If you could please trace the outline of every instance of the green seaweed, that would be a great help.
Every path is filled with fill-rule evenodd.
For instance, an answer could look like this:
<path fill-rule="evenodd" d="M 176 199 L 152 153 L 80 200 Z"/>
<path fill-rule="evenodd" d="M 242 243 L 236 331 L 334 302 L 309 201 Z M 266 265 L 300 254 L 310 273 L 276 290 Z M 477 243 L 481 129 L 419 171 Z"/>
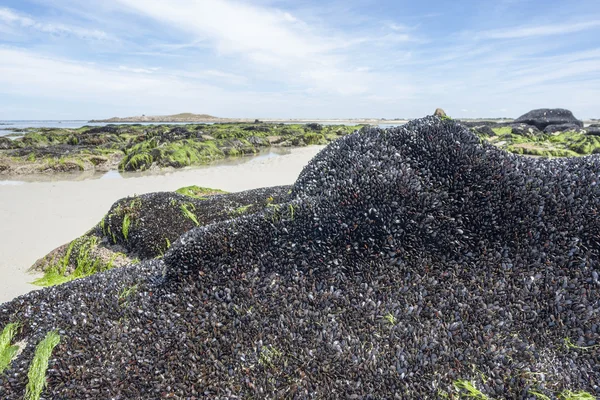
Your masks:
<path fill-rule="evenodd" d="M 123 219 L 122 227 L 122 231 L 124 239 L 127 240 L 128 240 L 129 231 L 131 224 L 131 218 L 130 214 L 126 214 Z"/>
<path fill-rule="evenodd" d="M 198 226 L 200 225 L 198 220 L 196 216 L 192 211 L 195 211 L 195 207 L 193 203 L 185 203 L 180 206 L 181 211 L 183 215 L 187 218 L 191 220 Z"/>
<path fill-rule="evenodd" d="M 589 393 L 584 391 L 579 391 L 575 392 L 570 390 L 565 390 L 558 395 L 558 399 L 563 400 L 596 400 L 596 397 Z"/>
<path fill-rule="evenodd" d="M 82 278 L 104 271 L 114 268 L 114 261 L 119 257 L 126 257 L 120 253 L 114 253 L 107 262 L 93 256 L 91 251 L 98 245 L 98 238 L 94 236 L 84 236 L 71 242 L 65 256 L 61 258 L 55 263 L 49 266 L 45 271 L 43 276 L 31 283 L 35 285 L 45 287 L 59 285 L 73 280 Z M 72 273 L 68 273 L 67 268 L 72 263 L 75 267 Z"/>
<path fill-rule="evenodd" d="M 4 328 L 0 336 L 0 374 L 2 374 L 8 367 L 17 353 L 19 348 L 15 345 L 11 345 L 13 339 L 20 327 L 19 323 L 8 323 Z"/>
<path fill-rule="evenodd" d="M 458 391 L 460 396 L 463 397 L 472 398 L 480 400 L 487 400 L 490 398 L 484 394 L 474 386 L 472 382 L 465 380 L 458 380 L 453 383 L 453 385 L 456 391 Z"/>
<path fill-rule="evenodd" d="M 25 397 L 26 400 L 39 400 L 40 397 L 47 383 L 46 378 L 46 373 L 51 355 L 54 349 L 60 341 L 60 337 L 56 331 L 48 333 L 42 341 L 37 345 L 32 363 L 30 365 L 28 373 L 28 382 L 26 386 Z"/>
<path fill-rule="evenodd" d="M 218 189 L 203 187 L 192 185 L 193 186 L 188 186 L 177 189 L 176 192 L 180 194 L 198 199 L 204 199 L 208 196 L 219 194 L 224 194 L 229 192 Z"/>

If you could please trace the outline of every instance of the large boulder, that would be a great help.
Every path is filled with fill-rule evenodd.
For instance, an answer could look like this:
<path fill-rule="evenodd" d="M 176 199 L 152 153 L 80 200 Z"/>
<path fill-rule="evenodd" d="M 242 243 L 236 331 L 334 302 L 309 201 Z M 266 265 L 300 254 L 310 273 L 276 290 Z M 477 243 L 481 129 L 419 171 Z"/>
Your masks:
<path fill-rule="evenodd" d="M 578 132 L 582 129 L 579 125 L 571 123 L 566 123 L 568 124 L 549 125 L 544 128 L 544 133 L 549 134 L 553 134 L 561 132 L 574 131 Z"/>
<path fill-rule="evenodd" d="M 549 125 L 573 124 L 583 128 L 583 122 L 574 117 L 571 111 L 564 109 L 560 109 L 538 109 L 530 111 L 516 119 L 513 123 L 523 123 L 536 126 L 540 130 L 544 130 Z"/>

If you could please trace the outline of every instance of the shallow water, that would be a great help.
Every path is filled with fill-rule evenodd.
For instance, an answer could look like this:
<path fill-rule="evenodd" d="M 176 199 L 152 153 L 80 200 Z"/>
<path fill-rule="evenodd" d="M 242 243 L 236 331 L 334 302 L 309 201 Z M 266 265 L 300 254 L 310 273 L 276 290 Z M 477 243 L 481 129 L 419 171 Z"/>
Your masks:
<path fill-rule="evenodd" d="M 172 191 L 184 186 L 195 185 L 222 189 L 231 192 L 278 185 L 292 184 L 305 166 L 324 146 L 310 146 L 296 149 L 273 149 L 257 156 L 224 160 L 209 166 L 151 173 L 121 173 L 114 171 L 102 174 L 96 174 L 81 180 L 67 180 L 64 176 L 57 180 L 52 176 L 43 176 L 36 179 L 18 177 L 13 180 L 0 181 L 0 278 L 0 303 L 37 288 L 29 284 L 36 277 L 25 272 L 34 262 L 59 246 L 83 234 L 99 222 L 115 201 L 124 197 L 158 191 Z"/>
<path fill-rule="evenodd" d="M 158 176 L 170 174 L 177 172 L 210 168 L 222 166 L 232 166 L 250 163 L 255 163 L 285 155 L 291 154 L 292 150 L 289 148 L 284 148 L 270 147 L 272 148 L 261 149 L 256 155 L 252 155 L 237 157 L 233 157 L 217 160 L 204 165 L 182 168 L 183 169 L 167 168 L 158 170 L 142 171 L 137 171 L 133 172 L 112 170 L 107 172 L 85 171 L 78 172 L 46 173 L 22 175 L 0 175 L 0 185 L 16 184 L 10 182 L 45 182 L 68 181 L 79 181 L 99 179 L 124 179 L 137 178 L 147 176 Z"/>

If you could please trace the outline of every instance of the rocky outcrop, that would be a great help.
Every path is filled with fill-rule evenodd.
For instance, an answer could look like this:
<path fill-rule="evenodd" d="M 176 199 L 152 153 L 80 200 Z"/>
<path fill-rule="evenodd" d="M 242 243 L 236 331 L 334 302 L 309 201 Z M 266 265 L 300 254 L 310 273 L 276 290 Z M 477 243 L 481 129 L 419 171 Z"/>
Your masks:
<path fill-rule="evenodd" d="M 512 124 L 510 125 L 511 129 L 511 133 L 524 136 L 528 136 L 532 137 L 541 135 L 542 133 L 537 127 L 529 125 L 522 123 L 518 123 L 516 124 Z"/>
<path fill-rule="evenodd" d="M 464 387 L 476 388 L 481 398 L 526 398 L 532 391 L 549 398 L 566 398 L 573 390 L 598 395 L 600 376 L 600 279 L 598 266 L 600 221 L 595 214 L 600 207 L 600 156 L 547 160 L 522 157 L 507 153 L 483 142 L 460 124 L 429 117 L 387 130 L 372 128 L 339 139 L 320 152 L 302 171 L 286 200 L 256 213 L 195 228 L 182 235 L 161 260 L 147 261 L 23 296 L 0 307 L 0 326 L 19 321 L 21 329 L 13 341 L 24 346 L 0 379 L 0 399 L 22 398 L 35 347 L 48 332 L 57 331 L 61 339 L 51 355 L 43 398 L 284 398 L 408 398 L 460 398 Z"/>
<path fill-rule="evenodd" d="M 598 136 L 600 136 L 600 127 L 591 127 L 591 126 L 584 129 L 587 135 Z"/>
<path fill-rule="evenodd" d="M 142 259 L 148 259 L 164 254 L 172 244 L 184 233 L 198 226 L 204 226 L 242 216 L 256 213 L 270 206 L 274 206 L 287 200 L 290 186 L 280 186 L 234 193 L 212 195 L 205 197 L 192 197 L 170 192 L 153 193 L 119 200 L 112 207 L 96 229 L 96 233 L 104 242 L 118 245 L 124 248 L 127 254 L 132 254 Z"/>
<path fill-rule="evenodd" d="M 514 120 L 514 123 L 522 123 L 534 126 L 543 131 L 548 125 L 573 124 L 583 128 L 583 122 L 574 117 L 571 111 L 564 109 L 536 109 L 525 114 Z"/>
<path fill-rule="evenodd" d="M 565 124 L 549 125 L 544 128 L 544 133 L 549 134 L 553 134 L 561 132 L 579 132 L 582 130 L 581 126 L 571 123 L 567 123 L 569 124 Z"/>
<path fill-rule="evenodd" d="M 83 236 L 54 250 L 36 262 L 30 269 L 47 273 L 53 269 L 65 279 L 50 275 L 36 282 L 44 287 L 68 281 L 71 274 L 76 274 L 81 260 L 85 259 L 93 270 L 87 269 L 90 274 L 129 264 L 134 260 L 144 260 L 161 257 L 182 234 L 196 227 L 256 213 L 268 207 L 274 207 L 288 198 L 291 186 L 279 186 L 233 193 L 227 193 L 217 190 L 195 187 L 183 188 L 177 192 L 160 192 L 125 198 L 115 202 L 100 223 Z"/>

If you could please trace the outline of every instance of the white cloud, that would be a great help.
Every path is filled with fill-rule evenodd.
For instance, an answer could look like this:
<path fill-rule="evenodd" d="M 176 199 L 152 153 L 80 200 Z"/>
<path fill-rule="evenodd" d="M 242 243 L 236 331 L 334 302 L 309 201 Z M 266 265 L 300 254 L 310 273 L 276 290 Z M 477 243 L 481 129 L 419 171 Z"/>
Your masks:
<path fill-rule="evenodd" d="M 185 0 L 173 0 L 167 3 L 159 0 L 118 0 L 129 9 L 152 18 L 164 24 L 192 35 L 192 41 L 210 42 L 219 54 L 225 57 L 239 58 L 237 63 L 248 63 L 247 68 L 266 79 L 295 84 L 302 84 L 318 90 L 347 94 L 365 93 L 369 88 L 374 86 L 373 78 L 368 71 L 354 69 L 348 53 L 348 47 L 363 44 L 367 39 L 338 36 L 318 31 L 289 13 L 278 10 L 231 1 L 205 0 L 201 1 Z M 407 39 L 406 35 L 394 34 L 385 39 L 389 41 L 402 41 Z"/>
<path fill-rule="evenodd" d="M 119 65 L 118 70 L 123 71 L 146 74 L 151 74 L 160 69 L 158 68 L 136 68 L 125 66 L 120 66 Z"/>
<path fill-rule="evenodd" d="M 18 13 L 8 8 L 0 8 L 0 21 L 10 25 L 15 25 L 23 28 L 36 30 L 42 32 L 55 35 L 63 35 L 74 36 L 85 39 L 103 40 L 107 40 L 111 37 L 101 30 L 92 30 L 63 24 L 39 22 L 27 16 Z"/>
<path fill-rule="evenodd" d="M 600 27 L 600 21 L 587 21 L 585 22 L 571 22 L 546 25 L 537 25 L 533 24 L 528 26 L 521 26 L 504 29 L 491 30 L 482 32 L 477 35 L 478 38 L 487 39 L 509 39 L 526 38 L 542 36 L 562 35 L 572 33 L 588 30 Z"/>

